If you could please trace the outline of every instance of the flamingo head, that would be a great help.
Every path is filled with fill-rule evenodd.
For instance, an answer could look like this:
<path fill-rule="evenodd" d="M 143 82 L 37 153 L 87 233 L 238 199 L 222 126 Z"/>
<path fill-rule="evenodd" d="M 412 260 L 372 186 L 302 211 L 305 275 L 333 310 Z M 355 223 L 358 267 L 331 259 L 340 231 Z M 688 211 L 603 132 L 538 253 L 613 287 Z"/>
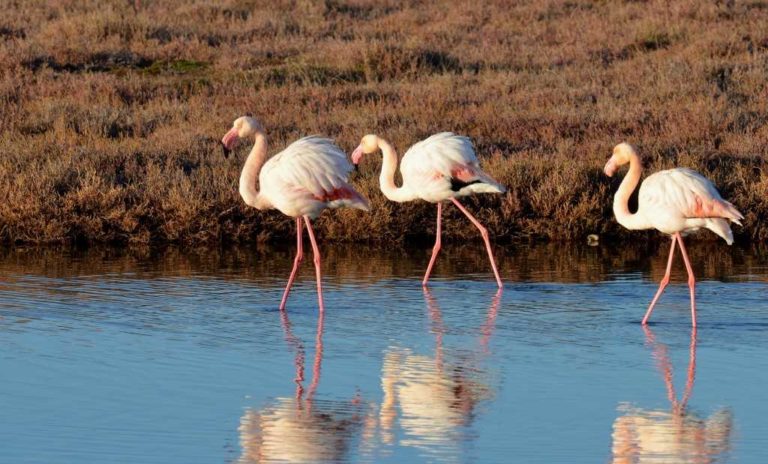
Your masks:
<path fill-rule="evenodd" d="M 221 140 L 224 156 L 227 157 L 233 148 L 236 146 L 240 139 L 254 136 L 258 132 L 263 132 L 263 127 L 256 119 L 250 116 L 242 116 L 235 120 L 232 127 L 224 136 Z"/>
<path fill-rule="evenodd" d="M 620 166 L 629 163 L 631 156 L 635 154 L 635 150 L 632 146 L 625 142 L 622 142 L 614 147 L 612 156 L 611 157 L 606 164 L 604 168 L 604 173 L 611 178 L 616 172 Z"/>
<path fill-rule="evenodd" d="M 379 148 L 379 140 L 377 136 L 372 134 L 370 134 L 363 137 L 359 145 L 353 152 L 351 156 L 352 162 L 356 165 L 361 161 L 363 154 L 370 154 L 376 152 Z"/>

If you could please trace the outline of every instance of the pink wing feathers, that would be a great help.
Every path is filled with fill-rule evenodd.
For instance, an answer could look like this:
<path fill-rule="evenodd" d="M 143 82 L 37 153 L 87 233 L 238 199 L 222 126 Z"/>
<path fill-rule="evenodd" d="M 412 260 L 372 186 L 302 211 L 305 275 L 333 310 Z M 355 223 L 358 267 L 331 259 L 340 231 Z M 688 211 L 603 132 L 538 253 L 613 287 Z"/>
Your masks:
<path fill-rule="evenodd" d="M 642 183 L 639 194 L 639 204 L 638 213 L 642 212 L 658 230 L 667 233 L 672 233 L 676 231 L 696 230 L 703 227 L 708 229 L 720 236 L 729 244 L 733 244 L 733 234 L 728 221 L 741 225 L 742 214 L 729 202 L 724 200 L 711 182 L 698 173 L 686 168 L 678 168 L 659 172 L 650 176 Z"/>
<path fill-rule="evenodd" d="M 662 206 L 673 208 L 686 218 L 719 218 L 726 219 L 739 224 L 743 216 L 731 203 L 723 199 L 712 183 L 700 174 L 684 167 L 659 172 L 649 177 L 643 182 L 639 194 L 639 201 L 655 207 Z"/>
<path fill-rule="evenodd" d="M 273 205 L 283 213 L 294 217 L 307 215 L 314 218 L 325 208 L 352 207 L 368 211 L 368 201 L 350 186 L 347 179 L 349 173 L 353 168 L 347 159 L 346 154 L 329 139 L 313 136 L 298 140 L 270 159 L 264 166 L 260 174 L 260 182 L 262 189 L 262 194 L 266 194 Z"/>
<path fill-rule="evenodd" d="M 438 201 L 453 197 L 468 195 L 472 193 L 503 193 L 505 189 L 481 169 L 469 138 L 443 131 L 413 145 L 404 155 L 401 162 L 400 170 L 403 177 L 403 184 L 417 196 L 429 201 Z"/>

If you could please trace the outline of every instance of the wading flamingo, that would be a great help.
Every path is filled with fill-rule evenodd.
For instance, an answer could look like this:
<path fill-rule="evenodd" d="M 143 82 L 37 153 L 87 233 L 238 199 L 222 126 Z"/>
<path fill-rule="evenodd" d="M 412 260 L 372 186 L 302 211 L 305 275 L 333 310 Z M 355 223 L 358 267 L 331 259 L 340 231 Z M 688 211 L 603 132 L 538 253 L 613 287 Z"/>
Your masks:
<path fill-rule="evenodd" d="M 631 230 L 656 229 L 671 236 L 671 246 L 665 275 L 642 321 L 643 326 L 647 323 L 656 303 L 669 281 L 675 248 L 675 244 L 679 245 L 689 277 L 692 324 L 696 328 L 695 289 L 695 277 L 683 241 L 682 235 L 703 228 L 709 229 L 724 239 L 729 245 L 733 243 L 733 237 L 728 220 L 741 225 L 742 214 L 730 203 L 723 199 L 710 181 L 695 171 L 685 168 L 677 168 L 658 172 L 646 178 L 640 187 L 637 212 L 633 214 L 629 211 L 628 200 L 640 180 L 642 168 L 640 159 L 633 147 L 626 143 L 621 143 L 614 148 L 612 156 L 605 166 L 604 171 L 607 176 L 612 177 L 620 166 L 629 163 L 629 170 L 614 197 L 613 210 L 617 220 L 624 227 Z"/>
<path fill-rule="evenodd" d="M 403 202 L 420 199 L 437 204 L 437 221 L 436 240 L 422 284 L 426 286 L 441 246 L 441 229 L 442 201 L 451 200 L 469 219 L 479 230 L 483 238 L 498 286 L 503 288 L 492 251 L 487 230 L 456 198 L 478 193 L 503 193 L 506 189 L 481 170 L 470 139 L 446 131 L 434 135 L 412 146 L 402 158 L 400 169 L 403 180 L 402 187 L 395 186 L 394 177 L 398 162 L 395 150 L 387 141 L 375 135 L 366 135 L 352 154 L 352 163 L 359 164 L 363 154 L 371 154 L 381 149 L 383 161 L 380 177 L 380 189 L 390 201 Z"/>
<path fill-rule="evenodd" d="M 284 310 L 291 287 L 303 258 L 302 237 L 302 218 L 306 226 L 313 250 L 316 275 L 319 309 L 324 312 L 321 278 L 321 258 L 310 220 L 316 218 L 325 208 L 352 207 L 368 211 L 367 201 L 347 183 L 347 175 L 353 169 L 342 150 L 329 139 L 313 136 L 303 138 L 293 143 L 266 162 L 267 144 L 264 128 L 255 118 L 244 116 L 235 120 L 232 127 L 221 140 L 226 158 L 239 139 L 253 137 L 255 142 L 247 158 L 239 180 L 239 193 L 246 204 L 260 210 L 277 209 L 286 215 L 295 218 L 297 234 L 297 253 L 291 273 L 280 304 L 280 310 Z M 255 186 L 258 177 L 260 192 Z"/>

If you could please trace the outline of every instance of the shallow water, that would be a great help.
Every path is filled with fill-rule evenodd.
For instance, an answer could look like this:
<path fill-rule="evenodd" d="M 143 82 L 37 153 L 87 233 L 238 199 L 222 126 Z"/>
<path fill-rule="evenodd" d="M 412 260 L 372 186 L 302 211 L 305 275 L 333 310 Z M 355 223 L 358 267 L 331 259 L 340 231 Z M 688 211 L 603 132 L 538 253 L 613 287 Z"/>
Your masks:
<path fill-rule="evenodd" d="M 689 248 L 698 278 L 699 329 L 692 333 L 683 265 L 679 263 L 647 331 L 638 324 L 664 270 L 666 248 L 549 245 L 497 247 L 498 261 L 506 288 L 498 294 L 479 244 L 446 244 L 428 293 L 419 284 L 431 247 L 379 249 L 324 246 L 326 315 L 318 317 L 311 259 L 306 261 L 284 314 L 276 310 L 292 260 L 290 248 L 233 248 L 225 250 L 0 249 L 0 463 L 192 463 L 282 461 L 309 462 L 617 462 L 765 462 L 768 430 L 768 290 L 768 252 L 693 241 Z"/>

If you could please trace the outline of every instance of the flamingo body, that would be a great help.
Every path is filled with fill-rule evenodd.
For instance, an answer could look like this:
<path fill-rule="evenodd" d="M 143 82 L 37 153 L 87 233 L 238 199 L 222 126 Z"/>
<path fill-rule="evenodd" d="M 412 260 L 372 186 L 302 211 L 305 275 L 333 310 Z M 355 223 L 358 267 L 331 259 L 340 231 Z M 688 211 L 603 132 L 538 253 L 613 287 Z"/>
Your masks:
<path fill-rule="evenodd" d="M 638 201 L 638 214 L 645 215 L 651 227 L 669 235 L 679 232 L 685 234 L 706 228 L 723 238 L 729 245 L 733 243 L 733 235 L 728 220 L 732 221 L 740 225 L 740 221 L 743 217 L 730 202 L 723 199 L 713 184 L 699 173 L 687 168 L 676 168 L 658 172 L 646 178 L 640 187 Z"/>
<path fill-rule="evenodd" d="M 403 156 L 400 166 L 400 170 L 403 180 L 403 187 L 412 193 L 413 197 L 434 203 L 452 198 L 467 196 L 476 193 L 502 193 L 506 190 L 481 169 L 470 139 L 450 132 L 441 132 L 413 145 Z"/>
<path fill-rule="evenodd" d="M 291 217 L 308 217 L 314 219 L 326 208 L 351 207 L 368 211 L 367 201 L 348 184 L 347 178 L 353 167 L 348 161 L 344 152 L 329 139 L 315 136 L 309 136 L 292 143 L 285 149 L 268 160 L 264 165 L 259 175 L 260 193 L 270 206 Z"/>

